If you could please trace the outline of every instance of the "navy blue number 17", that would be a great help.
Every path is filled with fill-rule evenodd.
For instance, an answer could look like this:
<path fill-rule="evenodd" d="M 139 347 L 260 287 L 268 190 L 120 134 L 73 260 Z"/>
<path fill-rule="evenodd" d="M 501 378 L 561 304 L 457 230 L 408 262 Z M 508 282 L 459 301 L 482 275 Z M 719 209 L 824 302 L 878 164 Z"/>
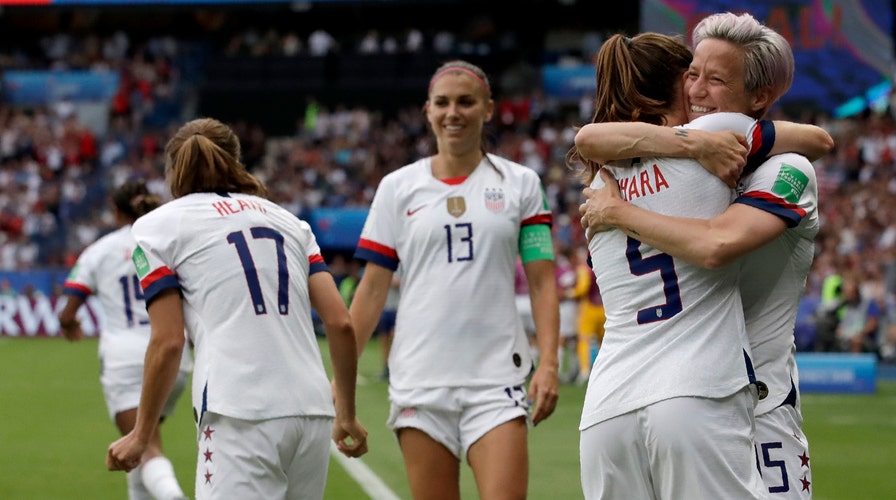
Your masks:
<path fill-rule="evenodd" d="M 663 282 L 663 287 L 666 303 L 645 308 L 638 311 L 637 320 L 639 324 L 668 320 L 682 311 L 682 301 L 673 258 L 668 254 L 660 253 L 647 258 L 643 257 L 639 249 L 641 242 L 628 236 L 626 255 L 631 273 L 639 276 L 658 271 Z"/>
<path fill-rule="evenodd" d="M 251 298 L 256 315 L 267 314 L 267 309 L 265 304 L 255 263 L 245 236 L 242 231 L 235 231 L 227 235 L 227 241 L 235 246 L 245 275 Z M 253 239 L 270 239 L 275 243 L 277 259 L 278 279 L 278 288 L 277 295 L 278 311 L 282 316 L 288 314 L 289 299 L 288 290 L 289 277 L 284 246 L 283 236 L 276 230 L 264 227 L 255 227 L 250 230 Z"/>

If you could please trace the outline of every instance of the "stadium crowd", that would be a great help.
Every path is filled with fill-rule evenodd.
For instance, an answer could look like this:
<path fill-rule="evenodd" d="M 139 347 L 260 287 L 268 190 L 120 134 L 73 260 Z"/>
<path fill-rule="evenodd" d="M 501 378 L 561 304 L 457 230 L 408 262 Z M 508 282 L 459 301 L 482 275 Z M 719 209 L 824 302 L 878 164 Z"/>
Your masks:
<path fill-rule="evenodd" d="M 152 190 L 166 198 L 162 152 L 165 142 L 182 121 L 196 116 L 194 79 L 183 77 L 192 68 L 182 64 L 185 47 L 173 39 L 159 36 L 134 45 L 124 34 L 74 39 L 60 35 L 42 40 L 40 57 L 0 50 L 0 69 L 42 67 L 107 69 L 121 74 L 120 87 L 109 104 L 108 124 L 101 133 L 80 120 L 74 104 L 64 98 L 42 106 L 22 107 L 0 100 L 0 271 L 71 267 L 80 251 L 114 226 L 106 195 L 128 178 L 145 178 Z M 874 337 L 862 349 L 876 351 L 886 362 L 896 359 L 896 111 L 890 107 L 845 118 L 816 115 L 791 118 L 823 125 L 837 141 L 833 154 L 814 162 L 818 177 L 821 230 L 816 240 L 816 256 L 806 289 L 805 309 L 796 333 L 799 350 L 823 349 L 822 316 L 833 308 L 840 334 Z M 409 107 L 389 116 L 374 109 L 319 102 L 309 95 L 304 116 L 298 116 L 294 135 L 271 137 L 260 124 L 244 122 L 231 124 L 242 142 L 245 165 L 269 186 L 271 199 L 306 220 L 317 207 L 368 207 L 379 181 L 389 171 L 434 151 L 420 107 Z M 497 112 L 490 131 L 493 152 L 535 169 L 542 178 L 555 218 L 553 231 L 561 249 L 585 246 L 578 214 L 582 185 L 564 160 L 578 126 L 591 120 L 586 98 L 576 114 L 563 113 L 536 88 L 522 98 L 497 95 Z M 249 33 L 230 41 L 229 50 L 252 51 L 242 47 Z M 825 283 L 832 276 L 841 277 L 842 285 L 825 292 Z M 850 349 L 832 344 L 830 350 Z"/>

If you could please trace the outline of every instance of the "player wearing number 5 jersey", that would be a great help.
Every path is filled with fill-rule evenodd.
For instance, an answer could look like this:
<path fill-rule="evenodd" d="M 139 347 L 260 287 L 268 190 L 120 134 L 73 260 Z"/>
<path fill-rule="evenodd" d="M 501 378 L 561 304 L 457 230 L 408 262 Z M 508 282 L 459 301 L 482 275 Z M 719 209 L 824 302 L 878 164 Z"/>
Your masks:
<path fill-rule="evenodd" d="M 70 340 L 80 340 L 83 336 L 77 316 L 78 310 L 90 295 L 98 297 L 104 317 L 99 339 L 100 379 L 109 415 L 123 436 L 131 431 L 135 424 L 143 377 L 145 355 L 150 337 L 150 327 L 142 290 L 131 259 L 135 244 L 130 232 L 133 221 L 159 205 L 159 198 L 150 194 L 143 180 L 129 180 L 114 190 L 111 197 L 112 208 L 118 228 L 87 247 L 80 255 L 64 284 L 67 301 L 59 316 L 63 334 Z M 183 498 L 183 492 L 175 476 L 172 464 L 163 453 L 159 430 L 153 433 L 144 456 L 142 465 L 127 475 L 128 499 L 133 500 L 161 500 Z M 161 412 L 159 421 L 171 415 L 188 382 L 193 363 L 188 347 L 184 346 L 174 386 Z"/>
<path fill-rule="evenodd" d="M 359 456 L 366 451 L 366 432 L 355 417 L 356 346 L 350 319 L 308 224 L 265 198 L 266 188 L 239 163 L 239 144 L 232 130 L 214 119 L 200 119 L 185 124 L 166 145 L 166 175 L 174 200 L 134 222 L 132 232 L 138 246 L 133 259 L 145 293 L 152 329 L 136 430 L 110 446 L 106 464 L 112 469 L 129 469 L 139 458 L 148 422 L 155 418 L 171 384 L 175 355 L 184 341 L 184 329 L 196 348 L 192 390 L 194 411 L 199 426 L 195 498 L 322 498 L 326 480 L 330 436 L 347 456 Z M 317 311 L 325 327 L 333 361 L 335 395 L 327 377 L 311 321 L 311 307 Z"/>
<path fill-rule="evenodd" d="M 482 130 L 494 109 L 487 78 L 481 68 L 464 61 L 452 61 L 440 67 L 432 78 L 425 110 L 439 147 L 437 153 L 389 173 L 378 186 L 355 256 L 368 262 L 350 309 L 361 349 L 367 343 L 383 308 L 393 273 L 400 263 L 403 283 L 389 360 L 391 413 L 388 424 L 397 434 L 414 499 L 459 498 L 459 463 L 465 458 L 472 467 L 481 499 L 525 498 L 528 482 L 527 417 L 530 403 L 534 405 L 531 418 L 536 425 L 554 411 L 557 398 L 557 351 L 559 315 L 550 231 L 551 213 L 535 170 L 483 151 Z M 517 310 L 514 286 L 515 262 L 520 257 L 526 274 L 541 357 L 526 390 L 527 379 L 533 367 L 528 344 Z"/>
<path fill-rule="evenodd" d="M 674 217 L 653 213 L 622 200 L 617 184 L 611 180 L 603 189 L 587 191 L 583 225 L 613 226 L 661 251 L 703 267 L 717 268 L 738 260 L 740 290 L 757 379 L 763 382 L 768 392 L 755 409 L 756 458 L 767 491 L 773 498 L 811 499 L 811 476 L 808 441 L 801 427 L 802 420 L 793 334 L 796 315 L 813 257 L 813 240 L 819 228 L 817 184 L 813 167 L 806 155 L 782 153 L 745 172 L 737 187 L 738 196 L 725 212 L 708 220 Z M 788 41 L 747 14 L 720 13 L 709 16 L 698 23 L 694 31 L 695 52 L 685 87 L 691 103 L 689 115 L 691 119 L 709 112 L 742 110 L 743 102 L 757 102 L 750 111 L 752 116 L 760 116 L 770 104 L 754 98 L 763 94 L 778 95 L 788 90 L 793 77 L 793 60 Z M 613 147 L 614 140 L 590 143 L 604 151 L 593 151 L 603 158 L 618 158 L 653 153 L 688 155 L 678 140 L 662 147 L 655 141 L 643 141 L 632 149 L 630 140 L 618 141 L 627 148 L 624 153 Z M 798 127 L 800 142 L 795 147 L 815 159 L 834 147 L 829 134 L 809 125 L 787 124 L 789 128 Z M 657 136 L 671 131 L 642 123 L 639 134 Z M 777 122 L 779 144 L 786 142 L 788 132 L 781 132 L 783 123 Z M 631 129 L 630 124 L 604 124 Z M 642 147 L 651 142 L 650 150 Z"/>
<path fill-rule="evenodd" d="M 587 234 L 593 269 L 606 311 L 605 336 L 590 375 L 580 425 L 580 451 L 583 489 L 586 499 L 645 498 L 670 499 L 693 498 L 762 498 L 760 477 L 753 458 L 753 408 L 757 399 L 735 268 L 708 270 L 673 258 L 618 230 Z M 621 121 L 679 124 L 687 122 L 682 101 L 683 77 L 692 59 L 690 50 L 678 39 L 647 32 L 630 39 L 617 34 L 606 41 L 597 55 L 597 98 L 594 122 Z M 619 181 L 623 194 L 630 202 L 660 212 L 708 218 L 725 211 L 734 193 L 718 178 L 698 166 L 694 160 L 644 157 L 640 159 L 614 162 L 604 167 Z M 774 139 L 756 130 L 756 121 L 743 115 L 728 113 L 704 117 L 704 128 L 736 131 L 748 138 L 749 152 L 761 155 Z M 588 156 L 591 127 L 585 125 L 576 135 L 576 148 L 584 158 L 591 187 L 604 185 L 593 158 Z"/>

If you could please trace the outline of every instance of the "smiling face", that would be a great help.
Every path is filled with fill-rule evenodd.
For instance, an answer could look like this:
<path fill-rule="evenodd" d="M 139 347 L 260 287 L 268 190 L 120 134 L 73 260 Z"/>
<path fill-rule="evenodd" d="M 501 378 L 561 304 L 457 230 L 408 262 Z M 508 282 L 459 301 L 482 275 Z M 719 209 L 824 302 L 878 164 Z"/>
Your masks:
<path fill-rule="evenodd" d="M 688 119 L 692 120 L 703 115 L 716 112 L 739 112 L 759 119 L 765 108 L 766 94 L 761 91 L 750 95 L 745 88 L 744 52 L 738 46 L 726 41 L 710 38 L 702 41 L 696 47 L 685 83 L 685 89 L 688 101 Z"/>
<path fill-rule="evenodd" d="M 471 75 L 458 71 L 450 71 L 438 76 L 431 86 L 428 100 L 425 105 L 427 119 L 437 139 L 439 150 L 456 154 L 460 154 L 479 149 L 484 123 L 492 117 L 494 106 L 483 83 Z"/>

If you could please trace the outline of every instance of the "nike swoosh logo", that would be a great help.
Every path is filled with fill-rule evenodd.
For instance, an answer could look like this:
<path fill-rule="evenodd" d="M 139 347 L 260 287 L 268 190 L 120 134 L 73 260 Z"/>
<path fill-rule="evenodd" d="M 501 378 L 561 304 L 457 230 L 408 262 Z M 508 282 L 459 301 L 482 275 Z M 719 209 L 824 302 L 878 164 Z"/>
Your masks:
<path fill-rule="evenodd" d="M 426 206 L 424 205 L 413 210 L 409 209 L 407 211 L 407 216 L 411 216 L 418 212 L 420 210 Z"/>

